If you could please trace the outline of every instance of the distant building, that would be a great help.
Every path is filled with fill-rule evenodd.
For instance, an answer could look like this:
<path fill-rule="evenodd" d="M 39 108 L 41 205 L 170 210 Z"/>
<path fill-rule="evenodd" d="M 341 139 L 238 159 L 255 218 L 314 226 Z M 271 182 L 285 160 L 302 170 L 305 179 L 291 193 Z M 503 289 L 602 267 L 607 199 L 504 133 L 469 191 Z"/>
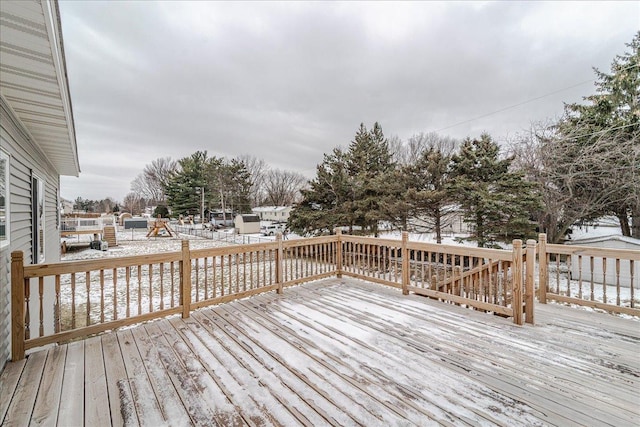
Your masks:
<path fill-rule="evenodd" d="M 287 222 L 289 218 L 291 212 L 293 208 L 290 206 L 265 206 L 263 207 L 257 207 L 252 209 L 252 212 L 260 217 L 260 219 L 264 221 L 281 222 Z"/>
<path fill-rule="evenodd" d="M 62 216 L 63 215 L 68 215 L 73 213 L 74 212 L 73 205 L 74 207 L 74 203 L 71 201 L 61 198 L 60 207 Z"/>
<path fill-rule="evenodd" d="M 260 216 L 253 214 L 246 214 L 244 215 L 237 215 L 235 218 L 235 229 L 238 234 L 251 234 L 260 233 Z"/>

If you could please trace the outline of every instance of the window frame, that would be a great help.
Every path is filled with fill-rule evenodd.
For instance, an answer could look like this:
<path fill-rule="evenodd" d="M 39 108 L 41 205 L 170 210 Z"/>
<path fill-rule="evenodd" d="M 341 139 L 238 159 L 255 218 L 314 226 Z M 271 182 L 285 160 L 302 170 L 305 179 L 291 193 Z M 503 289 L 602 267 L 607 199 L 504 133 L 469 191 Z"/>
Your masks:
<path fill-rule="evenodd" d="M 10 219 L 10 172 L 11 156 L 5 150 L 0 150 L 0 160 L 5 161 L 5 168 L 3 176 L 0 179 L 4 178 L 5 184 L 4 186 L 5 190 L 4 200 L 5 216 L 5 230 L 4 239 L 0 240 L 0 249 L 10 245 L 10 234 L 11 229 L 10 224 L 11 224 Z"/>
<path fill-rule="evenodd" d="M 46 202 L 45 194 L 46 190 L 46 181 L 38 174 L 32 171 L 31 182 L 32 182 L 31 191 L 32 223 L 32 264 L 45 263 L 46 253 L 45 249 L 46 245 L 46 210 L 45 206 Z M 37 188 L 34 192 L 36 181 L 37 183 Z M 42 237 L 40 240 L 40 233 Z"/>

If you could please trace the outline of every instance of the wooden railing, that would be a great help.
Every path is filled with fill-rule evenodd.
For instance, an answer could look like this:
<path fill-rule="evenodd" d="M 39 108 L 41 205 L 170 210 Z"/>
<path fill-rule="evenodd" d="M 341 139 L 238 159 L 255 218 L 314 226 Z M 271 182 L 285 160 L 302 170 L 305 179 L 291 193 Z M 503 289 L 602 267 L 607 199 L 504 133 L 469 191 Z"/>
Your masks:
<path fill-rule="evenodd" d="M 538 299 L 543 303 L 550 300 L 601 309 L 611 312 L 640 316 L 640 310 L 638 306 L 640 283 L 640 251 L 632 250 L 596 248 L 584 246 L 547 244 L 545 234 L 539 236 L 539 257 L 540 261 Z"/>
<path fill-rule="evenodd" d="M 106 226 L 115 226 L 115 220 L 113 216 L 104 216 L 102 217 L 89 218 L 75 217 L 64 217 L 61 221 L 61 231 L 65 231 L 69 232 L 76 231 L 86 231 L 99 230 Z"/>
<path fill-rule="evenodd" d="M 144 321 L 179 313 L 188 318 L 191 310 L 273 290 L 281 292 L 284 287 L 337 274 L 336 254 L 338 242 L 335 236 L 329 237 L 283 241 L 279 235 L 275 242 L 207 249 L 190 250 L 188 240 L 182 241 L 182 251 L 151 255 L 33 265 L 24 265 L 23 252 L 12 252 L 12 359 L 18 360 L 24 357 L 25 350 L 52 343 L 61 342 Z"/>
<path fill-rule="evenodd" d="M 340 271 L 345 275 L 401 288 L 404 294 L 412 292 L 447 302 L 514 318 L 515 324 L 534 323 L 533 307 L 535 290 L 534 278 L 536 241 L 529 239 L 525 253 L 520 240 L 514 240 L 512 251 L 412 242 L 408 242 L 408 234 L 404 233 L 402 240 L 394 240 L 349 236 L 341 236 L 343 261 Z"/>
<path fill-rule="evenodd" d="M 22 252 L 12 252 L 12 354 L 14 361 L 23 358 L 25 350 L 50 343 L 61 342 L 152 319 L 178 313 L 187 318 L 192 310 L 272 290 L 282 293 L 285 287 L 331 276 L 349 276 L 400 288 L 405 295 L 411 292 L 449 303 L 513 318 L 515 324 L 533 323 L 536 261 L 536 242 L 530 239 L 524 248 L 520 240 L 513 240 L 513 250 L 498 250 L 413 242 L 409 242 L 407 232 L 399 240 L 383 239 L 342 235 L 339 231 L 333 236 L 283 241 L 281 235 L 273 242 L 215 248 L 191 250 L 188 240 L 183 241 L 181 251 L 150 255 L 25 266 Z M 553 291 L 546 281 L 552 274 L 553 255 L 562 253 L 587 257 L 581 248 L 547 245 L 543 239 L 540 243 L 540 283 L 548 292 L 541 292 L 540 297 L 564 300 L 573 296 Z M 616 252 L 618 263 L 625 259 L 637 264 L 638 252 L 627 251 L 623 254 Z M 606 299 L 602 304 L 591 301 L 592 305 L 614 311 Z"/>

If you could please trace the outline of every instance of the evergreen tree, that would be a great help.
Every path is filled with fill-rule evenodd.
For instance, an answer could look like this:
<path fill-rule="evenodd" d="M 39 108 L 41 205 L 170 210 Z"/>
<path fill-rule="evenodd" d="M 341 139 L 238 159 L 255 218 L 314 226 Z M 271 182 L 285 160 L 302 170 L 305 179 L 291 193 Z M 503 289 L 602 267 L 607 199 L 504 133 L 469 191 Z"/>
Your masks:
<path fill-rule="evenodd" d="M 497 241 L 507 242 L 515 238 L 524 239 L 534 235 L 535 228 L 528 214 L 539 206 L 538 196 L 533 190 L 533 185 L 523 179 L 523 174 L 509 171 L 511 159 L 499 159 L 499 147 L 488 134 L 482 134 L 480 138 L 475 140 L 465 139 L 458 154 L 452 155 L 452 173 L 453 179 L 450 189 L 464 212 L 465 220 L 473 224 L 474 230 L 468 240 L 476 241 L 479 247 L 497 247 Z"/>
<path fill-rule="evenodd" d="M 196 187 L 205 188 L 207 183 L 205 172 L 208 169 L 209 159 L 206 151 L 197 151 L 190 156 L 179 160 L 178 163 L 179 166 L 177 171 L 173 172 L 167 182 L 165 190 L 169 207 L 174 215 L 195 215 L 201 211 L 202 196 L 196 191 Z M 210 192 L 205 191 L 205 198 L 210 196 Z M 205 206 L 207 206 L 207 199 L 205 199 Z"/>
<path fill-rule="evenodd" d="M 323 163 L 317 166 L 317 177 L 309 182 L 309 188 L 302 191 L 303 200 L 292 213 L 289 224 L 291 229 L 302 234 L 331 232 L 335 226 L 348 226 L 351 233 L 357 225 L 364 233 L 369 232 L 377 236 L 379 221 L 394 221 L 394 197 L 397 202 L 401 193 L 394 178 L 394 166 L 388 144 L 379 124 L 375 123 L 370 132 L 361 124 L 347 152 L 335 148 L 330 155 L 325 154 Z"/>
<path fill-rule="evenodd" d="M 333 233 L 334 227 L 348 225 L 353 227 L 354 221 L 352 212 L 353 194 L 350 183 L 350 179 L 347 169 L 346 155 L 341 149 L 337 148 L 330 154 L 325 154 L 323 161 L 317 168 L 317 176 L 309 182 L 308 189 L 301 190 L 302 200 L 291 213 L 288 224 L 290 229 L 302 235 Z"/>
<path fill-rule="evenodd" d="M 436 234 L 437 244 L 442 242 L 442 229 L 446 224 L 445 217 L 451 208 L 452 200 L 452 195 L 449 188 L 451 155 L 444 153 L 441 147 L 432 146 L 422 152 L 414 164 L 408 165 L 404 169 L 409 182 L 404 198 L 412 208 L 412 215 L 416 223 L 425 222 L 426 227 L 429 231 L 433 230 Z"/>
<path fill-rule="evenodd" d="M 398 189 L 394 186 L 391 177 L 395 167 L 392 161 L 392 155 L 389 149 L 388 142 L 383 133 L 381 126 L 376 122 L 370 132 L 361 124 L 354 139 L 350 145 L 347 155 L 347 166 L 352 183 L 354 224 L 360 226 L 363 231 L 368 231 L 378 236 L 378 225 L 380 221 L 391 220 L 389 208 L 385 209 L 382 202 L 394 196 L 398 196 Z"/>

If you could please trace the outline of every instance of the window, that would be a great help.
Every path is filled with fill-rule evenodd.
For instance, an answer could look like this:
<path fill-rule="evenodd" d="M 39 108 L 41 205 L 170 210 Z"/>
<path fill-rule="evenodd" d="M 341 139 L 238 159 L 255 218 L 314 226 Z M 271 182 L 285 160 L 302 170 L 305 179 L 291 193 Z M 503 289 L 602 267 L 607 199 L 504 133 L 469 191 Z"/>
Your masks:
<path fill-rule="evenodd" d="M 0 151 L 0 247 L 2 247 L 9 244 L 9 233 L 10 231 L 9 222 L 9 156 L 5 152 Z"/>
<path fill-rule="evenodd" d="M 45 259 L 45 237 L 45 231 L 44 182 L 43 180 L 35 175 L 33 175 L 32 178 L 32 253 L 32 263 L 42 263 Z"/>

